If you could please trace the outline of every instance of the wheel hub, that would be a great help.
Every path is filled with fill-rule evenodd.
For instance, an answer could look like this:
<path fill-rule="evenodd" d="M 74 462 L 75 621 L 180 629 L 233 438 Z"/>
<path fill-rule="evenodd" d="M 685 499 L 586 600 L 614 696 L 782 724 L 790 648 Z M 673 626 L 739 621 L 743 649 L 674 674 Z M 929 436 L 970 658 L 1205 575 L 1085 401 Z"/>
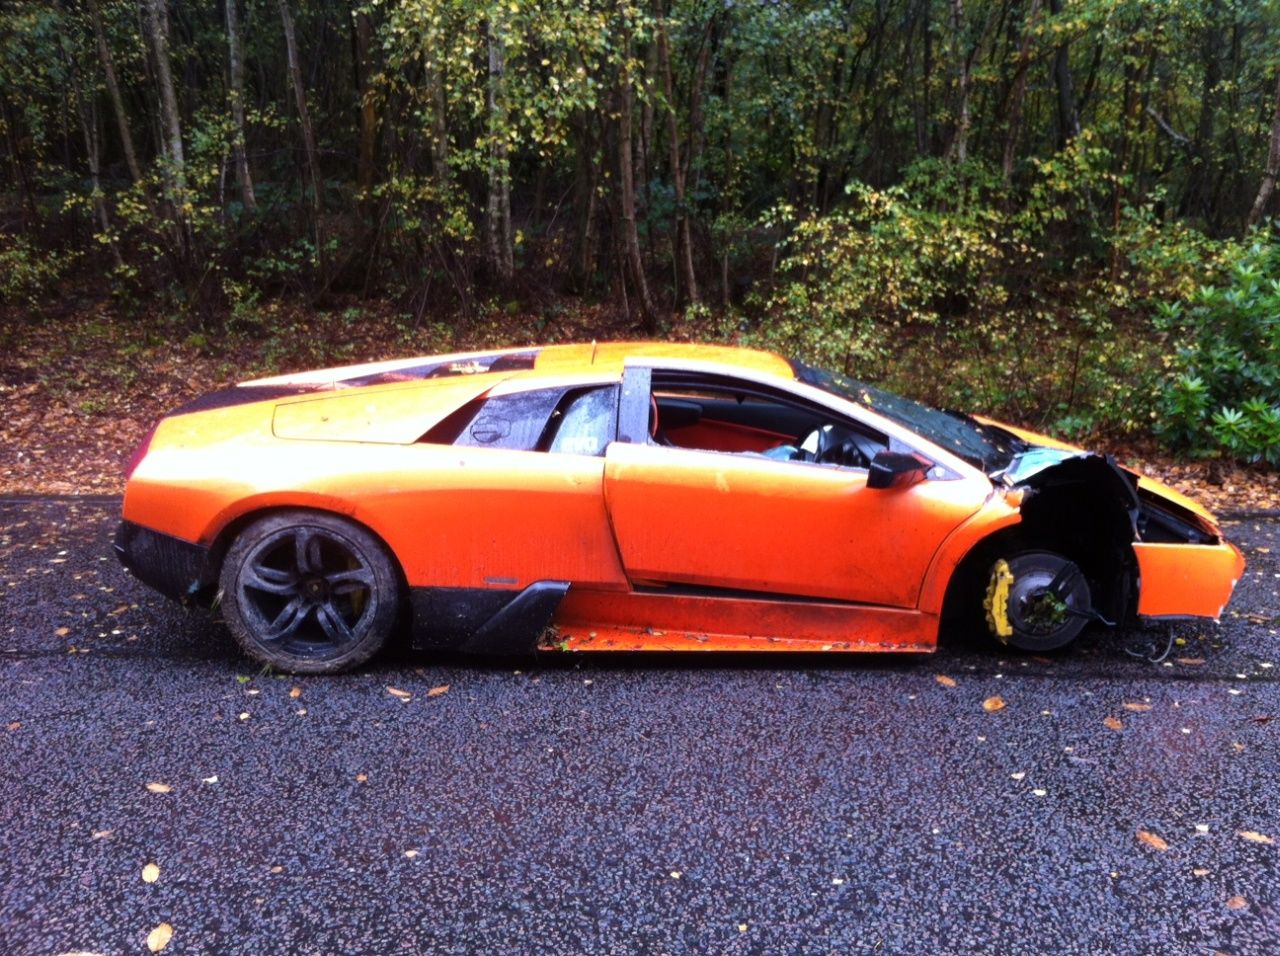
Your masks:
<path fill-rule="evenodd" d="M 323 603 L 328 599 L 329 593 L 328 583 L 323 577 L 313 576 L 305 579 L 302 583 L 301 591 L 304 596 L 313 603 Z"/>
<path fill-rule="evenodd" d="M 989 628 L 997 638 L 1023 650 L 1040 651 L 1056 649 L 1068 643 L 1080 633 L 1091 615 L 1091 595 L 1087 580 L 1078 565 L 1059 554 L 1041 551 L 1020 553 L 993 566 L 985 603 Z"/>

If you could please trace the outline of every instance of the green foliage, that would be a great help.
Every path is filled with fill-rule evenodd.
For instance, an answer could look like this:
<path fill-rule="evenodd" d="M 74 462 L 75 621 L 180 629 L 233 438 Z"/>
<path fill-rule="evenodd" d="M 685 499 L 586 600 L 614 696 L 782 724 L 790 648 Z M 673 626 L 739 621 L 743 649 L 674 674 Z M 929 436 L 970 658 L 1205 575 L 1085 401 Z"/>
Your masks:
<path fill-rule="evenodd" d="M 1280 464 L 1280 245 L 1270 236 L 1259 232 L 1252 243 L 1240 248 L 1221 280 L 1196 287 L 1184 303 L 1171 303 L 1162 310 L 1157 321 L 1176 347 L 1162 389 L 1155 432 L 1167 443 L 1200 454 L 1225 453 L 1236 458 Z"/>
<path fill-rule="evenodd" d="M 1007 299 L 1007 291 L 999 279 L 1007 251 L 1001 236 L 1008 228 L 996 205 L 983 201 L 983 190 L 991 185 L 990 172 L 978 164 L 959 170 L 948 164 L 926 160 L 912 168 L 901 186 L 878 190 L 856 181 L 846 186 L 847 204 L 828 214 L 798 218 L 790 205 L 778 205 L 764 220 L 765 227 L 788 229 L 778 270 L 780 281 L 764 305 L 779 324 L 780 337 L 791 340 L 792 348 L 829 363 L 848 364 L 851 357 L 875 369 L 882 364 L 895 337 L 915 326 L 936 325 L 942 316 L 955 317 L 999 308 Z"/>
<path fill-rule="evenodd" d="M 0 234 L 0 303 L 24 301 L 34 303 L 53 292 L 58 280 L 78 257 L 76 251 L 61 253 L 37 248 L 28 237 Z"/>

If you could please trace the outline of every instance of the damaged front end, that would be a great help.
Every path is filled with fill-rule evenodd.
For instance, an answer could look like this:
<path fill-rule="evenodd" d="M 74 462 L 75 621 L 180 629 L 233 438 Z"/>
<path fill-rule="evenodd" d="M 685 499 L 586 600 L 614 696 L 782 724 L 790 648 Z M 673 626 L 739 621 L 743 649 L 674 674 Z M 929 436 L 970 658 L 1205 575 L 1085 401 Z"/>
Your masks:
<path fill-rule="evenodd" d="M 1087 609 L 1071 608 L 1071 614 L 1085 614 L 1109 624 L 1220 617 L 1244 569 L 1244 557 L 1222 534 L 1212 516 L 1171 489 L 1120 466 L 1110 457 L 1071 449 L 1031 445 L 992 479 L 1022 494 L 1022 527 L 1025 540 L 1045 544 L 1073 560 L 1087 576 L 1092 606 Z"/>

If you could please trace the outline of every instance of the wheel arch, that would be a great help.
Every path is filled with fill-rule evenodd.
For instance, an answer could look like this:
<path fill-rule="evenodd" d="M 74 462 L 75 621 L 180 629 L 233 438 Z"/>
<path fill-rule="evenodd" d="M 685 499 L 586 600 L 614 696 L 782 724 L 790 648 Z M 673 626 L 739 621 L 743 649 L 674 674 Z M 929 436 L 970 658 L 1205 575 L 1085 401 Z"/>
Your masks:
<path fill-rule="evenodd" d="M 408 596 L 408 585 L 402 562 L 383 534 L 355 513 L 353 509 L 337 499 L 326 496 L 315 496 L 297 500 L 284 501 L 274 500 L 263 500 L 248 508 L 239 508 L 229 517 L 225 516 L 210 542 L 204 578 L 211 588 L 216 588 L 226 556 L 235 540 L 251 525 L 269 516 L 293 511 L 325 514 L 356 524 L 373 537 L 389 558 L 396 572 L 402 595 Z"/>
<path fill-rule="evenodd" d="M 990 569 L 997 558 L 1028 550 L 1046 550 L 1061 554 L 1079 565 L 1089 584 L 1095 610 L 1106 620 L 1120 622 L 1131 618 L 1136 606 L 1138 571 L 1132 547 L 1133 523 L 1123 504 L 1102 487 L 1089 481 L 1073 481 L 1026 490 L 1016 521 L 1001 526 L 977 538 L 956 562 L 945 586 L 938 611 L 944 620 L 962 618 L 976 607 L 980 608 Z"/>

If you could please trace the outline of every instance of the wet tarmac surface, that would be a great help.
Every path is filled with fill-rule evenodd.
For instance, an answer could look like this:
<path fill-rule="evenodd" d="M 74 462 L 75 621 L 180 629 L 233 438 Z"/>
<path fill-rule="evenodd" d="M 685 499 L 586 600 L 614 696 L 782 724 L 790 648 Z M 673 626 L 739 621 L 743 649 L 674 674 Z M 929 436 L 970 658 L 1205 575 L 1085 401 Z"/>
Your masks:
<path fill-rule="evenodd" d="M 1280 954 L 1280 523 L 1251 519 L 1227 524 L 1251 563 L 1222 627 L 1191 628 L 1160 665 L 1126 655 L 1144 636 L 1088 633 L 1070 653 L 1050 659 L 1011 655 L 981 643 L 946 646 L 933 658 L 607 658 L 500 663 L 397 655 L 346 677 L 296 678 L 260 674 L 207 615 L 186 613 L 125 576 L 109 552 L 118 507 L 114 501 L 0 501 L 0 758 L 0 954 L 147 953 L 147 934 L 164 922 L 174 929 L 165 953 L 531 953 Z M 982 702 L 998 695 L 1006 706 L 988 713 Z"/>

